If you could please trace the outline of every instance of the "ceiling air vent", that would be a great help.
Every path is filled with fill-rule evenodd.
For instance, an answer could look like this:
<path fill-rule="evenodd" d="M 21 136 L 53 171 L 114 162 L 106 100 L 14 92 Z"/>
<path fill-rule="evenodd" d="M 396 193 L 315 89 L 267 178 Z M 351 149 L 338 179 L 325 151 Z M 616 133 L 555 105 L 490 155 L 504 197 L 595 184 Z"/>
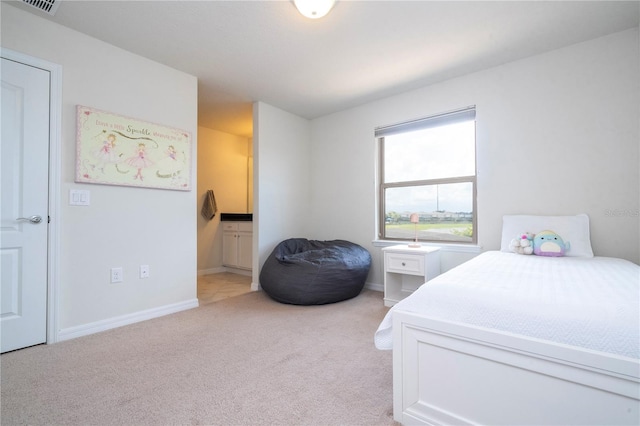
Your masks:
<path fill-rule="evenodd" d="M 49 14 L 53 16 L 56 12 L 61 0 L 22 0 L 22 2 Z"/>

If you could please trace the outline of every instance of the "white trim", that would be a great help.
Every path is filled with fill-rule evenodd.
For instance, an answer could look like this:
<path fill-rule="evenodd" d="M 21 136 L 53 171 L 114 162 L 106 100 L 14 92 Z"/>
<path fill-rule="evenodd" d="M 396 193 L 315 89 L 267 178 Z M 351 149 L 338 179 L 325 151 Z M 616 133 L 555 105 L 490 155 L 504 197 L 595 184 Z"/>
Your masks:
<path fill-rule="evenodd" d="M 199 306 L 198 298 L 163 306 L 125 315 L 82 325 L 59 330 L 58 341 L 68 340 L 100 332 L 143 321 L 156 318 L 194 308 Z"/>
<path fill-rule="evenodd" d="M 252 271 L 250 270 L 240 269 L 231 267 L 227 267 L 221 266 L 223 267 L 209 268 L 211 269 L 198 270 L 197 273 L 198 276 L 213 274 L 227 272 L 247 276 L 252 276 Z"/>
<path fill-rule="evenodd" d="M 212 268 L 210 269 L 198 270 L 197 275 L 200 276 L 205 275 L 225 272 L 229 272 L 241 275 L 248 276 L 253 278 L 252 270 L 246 270 L 227 267 L 221 266 L 223 267 Z M 259 291 L 261 287 L 260 287 L 258 283 L 252 282 L 251 285 L 251 291 Z"/>
<path fill-rule="evenodd" d="M 482 253 L 482 246 L 478 245 L 471 244 L 439 243 L 428 243 L 424 242 L 420 244 L 425 247 L 439 247 L 442 252 L 469 253 Z M 398 245 L 408 244 L 409 243 L 406 241 L 378 240 L 374 240 L 372 243 L 374 247 L 386 247 Z"/>
<path fill-rule="evenodd" d="M 48 291 L 47 300 L 47 344 L 58 342 L 59 284 L 60 222 L 58 215 L 60 211 L 60 169 L 62 126 L 62 65 L 53 63 L 5 48 L 0 46 L 0 56 L 27 65 L 42 69 L 50 73 L 49 144 L 49 216 L 51 220 L 48 226 L 48 280 L 47 287 Z"/>
<path fill-rule="evenodd" d="M 252 270 L 248 270 L 230 267 L 224 267 L 225 271 L 228 272 L 241 275 L 252 277 Z"/>
<path fill-rule="evenodd" d="M 197 275 L 199 276 L 213 274 L 225 272 L 228 270 L 224 267 L 216 267 L 218 268 L 214 268 L 199 270 L 197 271 Z"/>

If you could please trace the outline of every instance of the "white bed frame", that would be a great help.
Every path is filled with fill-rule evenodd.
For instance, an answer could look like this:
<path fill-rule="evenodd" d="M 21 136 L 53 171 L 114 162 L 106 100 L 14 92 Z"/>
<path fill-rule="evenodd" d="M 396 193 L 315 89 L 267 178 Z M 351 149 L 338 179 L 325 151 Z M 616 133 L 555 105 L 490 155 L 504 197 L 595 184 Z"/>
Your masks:
<path fill-rule="evenodd" d="M 636 360 L 498 331 L 432 319 L 408 312 L 396 311 L 393 317 L 393 398 L 394 419 L 404 425 L 423 424 L 432 425 L 451 424 L 522 425 L 640 425 L 640 363 Z"/>

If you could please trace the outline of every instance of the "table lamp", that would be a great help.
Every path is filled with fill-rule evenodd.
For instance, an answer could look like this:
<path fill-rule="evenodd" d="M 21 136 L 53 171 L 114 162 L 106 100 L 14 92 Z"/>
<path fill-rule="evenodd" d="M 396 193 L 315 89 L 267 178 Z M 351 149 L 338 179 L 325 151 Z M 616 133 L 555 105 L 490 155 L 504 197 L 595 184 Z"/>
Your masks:
<path fill-rule="evenodd" d="M 422 247 L 420 246 L 422 245 L 418 242 L 417 231 L 417 225 L 419 222 L 419 215 L 416 213 L 414 213 L 410 215 L 410 222 L 414 224 L 414 242 L 409 244 L 408 246 L 412 248 Z"/>

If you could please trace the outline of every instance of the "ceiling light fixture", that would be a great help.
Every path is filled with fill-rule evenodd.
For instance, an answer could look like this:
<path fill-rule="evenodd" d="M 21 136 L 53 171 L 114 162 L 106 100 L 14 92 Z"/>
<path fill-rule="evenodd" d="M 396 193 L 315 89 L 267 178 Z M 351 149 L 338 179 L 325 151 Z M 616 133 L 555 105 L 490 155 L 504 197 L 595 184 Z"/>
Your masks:
<path fill-rule="evenodd" d="M 293 2 L 300 13 L 304 16 L 311 19 L 318 19 L 324 17 L 332 8 L 337 0 L 294 0 Z"/>

